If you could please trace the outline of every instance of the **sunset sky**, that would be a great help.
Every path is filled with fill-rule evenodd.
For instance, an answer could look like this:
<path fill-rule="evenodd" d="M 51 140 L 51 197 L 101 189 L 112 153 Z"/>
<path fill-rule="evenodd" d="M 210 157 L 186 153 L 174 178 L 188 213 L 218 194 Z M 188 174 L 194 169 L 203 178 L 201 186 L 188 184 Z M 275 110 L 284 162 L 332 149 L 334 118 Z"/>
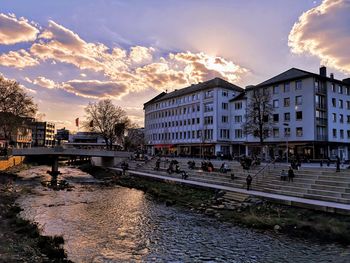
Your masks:
<path fill-rule="evenodd" d="M 327 65 L 329 73 L 334 72 L 337 80 L 350 76 L 350 0 L 217 0 L 150 0 L 146 1 L 126 0 L 61 0 L 57 1 L 27 0 L 0 0 L 0 72 L 4 77 L 18 80 L 38 104 L 40 113 L 45 113 L 44 119 L 55 122 L 57 128 L 65 127 L 74 130 L 74 118 L 84 119 L 84 108 L 89 102 L 108 97 L 126 110 L 132 120 L 143 126 L 143 103 L 164 90 L 169 91 L 216 77 L 220 77 L 243 87 L 261 82 L 292 67 L 317 72 L 321 63 Z"/>

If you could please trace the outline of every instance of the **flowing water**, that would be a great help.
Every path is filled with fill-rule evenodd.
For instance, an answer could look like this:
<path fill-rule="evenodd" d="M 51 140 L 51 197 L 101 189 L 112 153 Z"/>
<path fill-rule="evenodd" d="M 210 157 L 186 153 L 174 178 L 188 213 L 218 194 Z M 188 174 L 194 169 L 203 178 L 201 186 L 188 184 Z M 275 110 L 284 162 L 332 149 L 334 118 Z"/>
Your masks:
<path fill-rule="evenodd" d="M 23 178 L 41 178 L 33 186 L 33 192 L 17 200 L 23 209 L 22 216 L 38 224 L 45 235 L 63 235 L 65 242 L 64 248 L 67 252 L 69 259 L 75 262 L 294 262 L 350 262 L 350 249 L 333 244 L 329 245 L 323 245 L 299 239 L 293 239 L 281 236 L 258 233 L 256 231 L 223 223 L 200 214 L 176 207 L 167 207 L 147 196 L 142 191 L 115 186 L 111 187 L 102 186 L 93 177 L 74 168 L 61 168 L 62 177 L 75 187 L 72 191 L 53 191 L 40 185 L 40 181 L 47 177 L 46 173 L 47 167 L 37 167 L 20 173 Z"/>

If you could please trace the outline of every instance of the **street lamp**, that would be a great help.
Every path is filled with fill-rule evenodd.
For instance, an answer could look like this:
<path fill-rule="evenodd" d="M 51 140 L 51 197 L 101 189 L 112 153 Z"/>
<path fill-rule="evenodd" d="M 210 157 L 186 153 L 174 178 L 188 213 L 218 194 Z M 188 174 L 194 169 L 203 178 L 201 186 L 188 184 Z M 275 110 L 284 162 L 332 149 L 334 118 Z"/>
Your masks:
<path fill-rule="evenodd" d="M 285 132 L 286 142 L 286 161 L 288 166 L 288 157 L 289 153 L 288 148 L 288 141 L 289 133 Z M 289 123 L 283 123 L 284 126 L 289 127 Z"/>

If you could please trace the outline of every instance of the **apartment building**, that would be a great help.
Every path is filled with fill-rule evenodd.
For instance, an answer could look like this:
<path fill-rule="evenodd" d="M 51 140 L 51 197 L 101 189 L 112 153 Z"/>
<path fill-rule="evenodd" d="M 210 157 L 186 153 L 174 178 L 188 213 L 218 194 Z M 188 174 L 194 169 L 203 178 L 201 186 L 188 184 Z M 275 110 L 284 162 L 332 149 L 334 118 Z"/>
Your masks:
<path fill-rule="evenodd" d="M 290 69 L 278 75 L 255 86 L 246 87 L 245 93 L 235 98 L 230 101 L 230 108 L 232 124 L 231 131 L 234 136 L 232 137 L 234 154 L 251 153 L 258 144 L 258 139 L 252 136 L 247 136 L 243 134 L 242 128 L 241 124 L 245 122 L 245 115 L 244 110 L 247 105 L 254 89 L 263 89 L 271 94 L 271 103 L 273 107 L 273 115 L 271 116 L 273 123 L 273 128 L 269 131 L 269 136 L 265 141 L 269 149 L 268 155 L 273 156 L 283 156 L 286 150 L 288 143 L 288 151 L 290 155 L 297 155 L 303 158 L 313 159 L 330 157 L 333 158 L 338 155 L 342 159 L 349 159 L 350 127 L 350 79 L 339 80 L 335 79 L 333 74 L 327 75 L 327 69 L 321 66 L 319 74 L 309 72 L 295 68 Z M 239 145 L 245 145 L 244 151 Z"/>
<path fill-rule="evenodd" d="M 55 142 L 55 124 L 50 122 L 49 122 L 34 121 L 30 123 L 30 126 L 32 130 L 32 146 L 37 147 L 50 147 L 54 146 Z"/>
<path fill-rule="evenodd" d="M 219 154 L 231 154 L 231 148 L 230 119 L 229 100 L 243 92 L 243 89 L 220 78 L 216 78 L 211 80 L 167 93 L 163 92 L 154 98 L 144 104 L 145 118 L 145 135 L 146 147 L 149 154 L 171 154 L 183 156 L 213 156 Z"/>

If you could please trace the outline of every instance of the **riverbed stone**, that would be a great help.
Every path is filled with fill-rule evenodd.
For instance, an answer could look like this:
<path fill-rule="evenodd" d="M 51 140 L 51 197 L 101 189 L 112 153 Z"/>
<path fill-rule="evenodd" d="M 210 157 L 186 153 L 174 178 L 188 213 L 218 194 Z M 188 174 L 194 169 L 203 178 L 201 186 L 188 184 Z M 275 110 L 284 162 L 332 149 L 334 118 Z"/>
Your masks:
<path fill-rule="evenodd" d="M 275 225 L 274 228 L 275 231 L 278 232 L 281 230 L 281 226 L 279 225 Z"/>

